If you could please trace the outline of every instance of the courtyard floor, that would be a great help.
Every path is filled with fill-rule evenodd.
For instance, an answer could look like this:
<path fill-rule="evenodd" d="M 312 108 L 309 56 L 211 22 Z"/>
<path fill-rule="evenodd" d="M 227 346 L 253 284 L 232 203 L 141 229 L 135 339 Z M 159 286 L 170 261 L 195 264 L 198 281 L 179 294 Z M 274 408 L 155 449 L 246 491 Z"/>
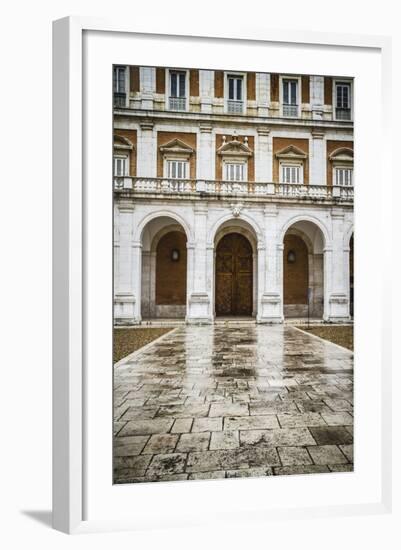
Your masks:
<path fill-rule="evenodd" d="M 353 353 L 290 326 L 267 326 L 261 325 L 215 326 L 181 326 L 148 346 L 114 370 L 115 437 L 114 442 L 114 482 L 119 483 L 240 477 L 353 471 Z"/>

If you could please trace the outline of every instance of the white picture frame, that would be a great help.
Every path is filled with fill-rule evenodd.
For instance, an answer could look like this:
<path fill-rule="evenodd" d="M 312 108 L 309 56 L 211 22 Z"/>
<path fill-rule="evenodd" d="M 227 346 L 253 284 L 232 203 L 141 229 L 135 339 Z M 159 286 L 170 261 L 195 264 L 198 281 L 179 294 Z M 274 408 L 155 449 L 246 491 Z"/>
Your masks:
<path fill-rule="evenodd" d="M 379 201 L 385 196 L 388 202 L 392 192 L 388 165 L 379 162 L 371 171 L 363 166 L 363 159 L 369 158 L 369 147 L 363 135 L 364 115 L 368 108 L 358 90 L 358 78 L 363 83 L 367 69 L 373 73 L 376 85 L 366 94 L 373 93 L 376 100 L 370 107 L 370 123 L 385 137 L 380 144 L 382 160 L 386 144 L 386 124 L 390 117 L 390 39 L 382 37 L 283 31 L 256 28 L 226 32 L 207 29 L 206 34 L 193 32 L 188 36 L 173 28 L 164 36 L 144 25 L 77 17 L 70 17 L 54 22 L 53 49 L 53 129 L 53 234 L 53 524 L 56 529 L 69 533 L 105 530 L 140 529 L 155 526 L 187 525 L 211 521 L 267 521 L 271 518 L 291 518 L 388 512 L 391 507 L 391 474 L 390 447 L 391 401 L 386 396 L 391 394 L 391 368 L 389 318 L 380 294 L 371 298 L 377 321 L 371 329 L 364 324 L 364 304 L 357 301 L 369 293 L 369 285 L 379 277 L 381 285 L 385 284 L 385 273 L 389 263 L 388 249 L 377 250 L 376 264 L 361 282 L 355 304 L 360 303 L 360 324 L 356 336 L 356 404 L 364 411 L 366 398 L 373 399 L 369 431 L 377 450 L 368 466 L 357 450 L 366 450 L 368 424 L 356 416 L 356 471 L 347 478 L 331 474 L 333 481 L 323 481 L 317 476 L 195 482 L 173 485 L 169 483 L 111 487 L 112 471 L 106 480 L 110 458 L 99 459 L 99 468 L 89 458 L 95 448 L 101 458 L 109 452 L 100 445 L 109 437 L 111 443 L 111 376 L 103 375 L 99 368 L 99 380 L 94 381 L 90 366 L 100 356 L 93 353 L 93 324 L 94 304 L 91 296 L 94 267 L 107 257 L 111 236 L 102 232 L 106 256 L 99 258 L 93 247 L 93 228 L 100 220 L 93 213 L 93 206 L 107 213 L 107 200 L 111 201 L 111 192 L 95 194 L 85 183 L 91 176 L 91 151 L 87 141 L 87 123 L 91 124 L 86 94 L 93 75 L 85 73 L 84 63 L 100 54 L 102 40 L 106 40 L 118 64 L 151 64 L 157 53 L 137 54 L 127 46 L 127 40 L 168 41 L 173 66 L 211 66 L 206 46 L 212 43 L 215 50 L 228 47 L 238 55 L 238 69 L 245 69 L 241 48 L 254 48 L 255 56 L 249 61 L 250 69 L 261 68 L 260 48 L 280 48 L 283 59 L 281 72 L 292 74 L 288 53 L 295 48 L 305 48 L 314 58 L 308 74 L 343 74 L 328 53 L 341 49 L 342 55 L 375 57 L 368 69 L 362 62 L 355 80 L 356 152 L 356 172 L 369 190 L 378 181 L 376 197 L 367 196 L 361 202 L 361 190 L 356 193 L 356 214 L 360 228 L 368 227 L 368 217 L 376 208 L 378 237 L 371 246 L 384 241 L 389 222 Z M 106 293 L 99 308 L 99 341 L 111 328 L 112 312 L 104 316 L 110 296 Z M 306 488 L 307 483 L 317 502 L 287 504 L 295 486 Z M 257 497 L 264 483 L 269 483 L 273 493 L 283 495 L 275 504 Z M 107 160 L 107 148 L 110 141 L 110 183 L 112 164 L 112 133 L 109 125 L 110 132 L 99 145 Z M 366 242 L 362 239 L 356 253 L 356 263 L 366 261 Z M 192 63 L 182 45 L 183 41 L 189 45 L 204 45 L 203 52 L 191 52 Z M 255 495 L 251 505 L 246 507 L 235 501 L 235 495 Z M 102 409 L 90 409 L 101 405 L 93 392 L 106 396 L 109 383 L 110 398 Z M 109 265 L 105 277 L 100 276 L 95 288 L 109 288 Z M 121 515 L 117 503 L 134 503 L 131 514 Z M 95 100 L 104 107 L 111 92 L 111 87 Z M 161 510 L 169 500 L 176 506 L 176 514 L 168 509 L 162 518 Z M 203 503 L 207 494 L 211 508 L 203 513 L 196 502 Z M 236 61 L 228 57 L 223 65 L 229 70 L 236 70 Z M 358 370 L 358 353 L 363 361 L 368 380 Z M 344 72 L 344 77 L 354 76 L 355 59 Z M 159 65 L 166 66 L 166 52 L 159 49 Z M 93 429 L 93 416 L 98 413 L 99 433 Z M 371 350 L 358 347 L 362 341 L 370 341 Z M 106 112 L 102 124 L 108 124 L 112 117 L 111 112 Z M 173 48 L 179 42 L 182 58 Z M 94 494 L 94 480 L 98 480 L 99 490 Z M 366 486 L 370 469 L 372 487 Z M 266 73 L 272 66 L 273 60 L 266 64 Z M 204 63 L 198 61 L 204 55 Z"/>

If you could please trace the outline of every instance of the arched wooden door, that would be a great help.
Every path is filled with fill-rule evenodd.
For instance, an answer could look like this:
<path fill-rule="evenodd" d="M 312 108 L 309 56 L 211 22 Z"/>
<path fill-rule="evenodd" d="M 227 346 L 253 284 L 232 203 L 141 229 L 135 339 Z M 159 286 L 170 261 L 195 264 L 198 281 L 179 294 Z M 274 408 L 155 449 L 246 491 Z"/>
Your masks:
<path fill-rule="evenodd" d="M 222 238 L 217 246 L 216 255 L 216 268 L 215 303 L 216 315 L 228 315 L 247 316 L 252 315 L 252 310 L 253 292 L 252 288 L 253 282 L 253 271 L 252 248 L 248 240 L 242 235 L 238 233 L 229 233 Z"/>

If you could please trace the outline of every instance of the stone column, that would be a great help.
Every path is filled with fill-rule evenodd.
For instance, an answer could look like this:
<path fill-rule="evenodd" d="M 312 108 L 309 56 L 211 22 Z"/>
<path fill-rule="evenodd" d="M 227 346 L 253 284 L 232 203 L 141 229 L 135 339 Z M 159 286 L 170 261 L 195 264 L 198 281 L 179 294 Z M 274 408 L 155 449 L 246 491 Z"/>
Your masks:
<path fill-rule="evenodd" d="M 119 235 L 118 250 L 118 264 L 115 272 L 119 274 L 115 290 L 114 302 L 115 320 L 116 324 L 132 324 L 141 323 L 141 254 L 142 248 L 141 243 L 132 242 L 134 223 L 134 203 L 128 201 L 117 204 L 118 214 Z"/>
<path fill-rule="evenodd" d="M 187 323 L 211 323 L 212 319 L 210 308 L 210 296 L 207 290 L 207 250 L 206 246 L 207 232 L 207 216 L 208 212 L 207 205 L 201 203 L 194 206 L 194 242 L 191 250 L 191 260 L 188 264 L 189 273 L 188 280 L 188 298 Z M 188 253 L 190 254 L 189 248 Z"/>
<path fill-rule="evenodd" d="M 272 182 L 272 142 L 269 129 L 265 127 L 259 127 L 257 130 L 258 134 L 257 138 L 255 154 L 255 180 L 261 182 Z"/>
<path fill-rule="evenodd" d="M 281 306 L 282 300 L 278 277 L 279 270 L 277 242 L 277 218 L 278 210 L 276 205 L 269 205 L 264 208 L 265 233 L 264 235 L 265 241 L 264 250 L 258 246 L 258 259 L 259 271 L 258 275 L 260 298 L 257 321 L 260 323 L 277 323 L 282 322 L 282 308 Z"/>
<path fill-rule="evenodd" d="M 200 97 L 201 105 L 201 112 L 206 113 L 211 113 L 214 93 L 214 71 L 206 70 L 200 70 L 199 73 Z"/>
<path fill-rule="evenodd" d="M 156 177 L 157 173 L 157 134 L 154 130 L 153 122 L 149 121 L 140 121 L 140 130 L 137 137 L 137 175 L 140 177 Z"/>
<path fill-rule="evenodd" d="M 213 180 L 215 177 L 215 162 L 214 139 L 212 132 L 212 125 L 201 122 L 200 126 L 198 151 L 197 152 L 198 157 L 197 161 L 197 178 L 201 180 Z"/>
<path fill-rule="evenodd" d="M 153 110 L 154 95 L 156 88 L 156 72 L 154 67 L 140 67 L 140 81 L 141 103 L 141 108 L 145 110 Z"/>
<path fill-rule="evenodd" d="M 310 89 L 311 95 L 310 100 L 312 112 L 312 119 L 317 120 L 323 120 L 324 100 L 324 76 L 310 76 Z"/>
<path fill-rule="evenodd" d="M 329 320 L 334 322 L 349 321 L 349 311 L 348 288 L 349 282 L 345 280 L 344 263 L 346 259 L 346 255 L 344 252 L 344 236 L 343 232 L 344 224 L 344 213 L 342 208 L 333 208 L 331 213 L 332 221 L 332 267 L 331 286 L 329 290 Z"/>
<path fill-rule="evenodd" d="M 310 164 L 309 168 L 310 178 L 309 180 L 311 185 L 326 185 L 326 176 L 327 172 L 326 167 L 326 150 L 324 136 L 324 131 L 317 129 L 312 129 L 312 137 L 310 141 Z"/>

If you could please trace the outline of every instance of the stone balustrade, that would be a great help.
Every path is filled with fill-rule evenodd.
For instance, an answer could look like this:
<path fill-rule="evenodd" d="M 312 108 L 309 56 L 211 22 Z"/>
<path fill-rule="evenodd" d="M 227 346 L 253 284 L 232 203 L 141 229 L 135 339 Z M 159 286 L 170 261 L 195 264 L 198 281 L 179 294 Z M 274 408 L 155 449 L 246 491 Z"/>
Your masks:
<path fill-rule="evenodd" d="M 176 194 L 205 194 L 227 196 L 237 195 L 262 197 L 267 196 L 283 199 L 305 199 L 353 201 L 354 191 L 353 186 L 335 186 L 300 184 L 290 184 L 266 182 L 232 181 L 218 180 L 183 179 L 169 179 L 158 177 L 140 177 L 118 176 L 113 179 L 115 192 L 123 192 L 127 191 L 139 193 Z"/>

